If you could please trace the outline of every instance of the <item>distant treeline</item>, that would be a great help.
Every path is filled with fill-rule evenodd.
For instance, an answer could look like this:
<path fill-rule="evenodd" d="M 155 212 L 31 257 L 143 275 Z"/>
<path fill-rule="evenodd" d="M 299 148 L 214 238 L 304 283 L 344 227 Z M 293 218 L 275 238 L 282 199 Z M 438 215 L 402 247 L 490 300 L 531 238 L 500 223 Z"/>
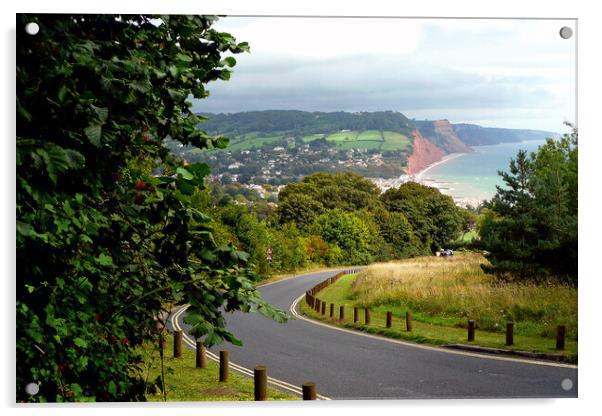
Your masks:
<path fill-rule="evenodd" d="M 280 133 L 287 133 L 300 136 L 318 133 L 331 133 L 343 130 L 371 130 L 394 131 L 404 134 L 410 137 L 411 131 L 417 128 L 426 136 L 434 137 L 434 121 L 409 119 L 403 113 L 390 111 L 352 113 L 348 112 L 311 112 L 295 110 L 265 110 L 234 113 L 201 113 L 209 119 L 201 123 L 200 127 L 209 133 L 229 135 L 235 137 L 255 133 L 267 134 Z M 552 132 L 537 130 L 497 128 L 482 127 L 477 125 L 460 123 L 462 124 L 452 124 L 454 132 L 463 143 L 470 146 L 486 145 L 527 140 L 542 140 L 550 137 L 557 138 L 558 134 Z"/>
<path fill-rule="evenodd" d="M 409 134 L 413 128 L 411 121 L 401 113 L 392 111 L 351 113 L 347 112 L 309 112 L 293 110 L 266 110 L 224 114 L 212 114 L 208 113 L 202 114 L 210 119 L 200 125 L 206 132 L 230 135 L 242 135 L 252 133 L 274 133 L 288 132 L 292 134 L 305 135 L 316 133 L 331 133 L 343 130 L 385 130 L 396 131 Z"/>

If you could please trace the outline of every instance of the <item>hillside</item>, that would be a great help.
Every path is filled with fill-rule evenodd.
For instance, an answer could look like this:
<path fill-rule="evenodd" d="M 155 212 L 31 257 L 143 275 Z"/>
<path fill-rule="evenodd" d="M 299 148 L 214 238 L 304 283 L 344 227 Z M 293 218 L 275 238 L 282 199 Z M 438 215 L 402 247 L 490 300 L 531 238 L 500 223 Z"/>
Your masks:
<path fill-rule="evenodd" d="M 520 129 L 494 128 L 488 128 L 470 124 L 453 124 L 454 133 L 459 137 L 461 141 L 470 146 L 490 145 L 508 142 L 515 142 L 535 140 L 540 140 L 548 138 L 558 138 L 559 134 L 551 132 L 538 130 Z"/>
<path fill-rule="evenodd" d="M 278 185 L 301 179 L 305 176 L 315 172 L 351 171 L 367 177 L 392 179 L 404 174 L 414 174 L 451 153 L 465 153 L 473 151 L 470 146 L 522 140 L 538 139 L 552 135 L 552 133 L 532 130 L 517 130 L 483 127 L 467 124 L 453 124 L 446 120 L 411 120 L 401 113 L 391 111 L 369 112 L 311 112 L 292 110 L 266 110 L 223 114 L 200 114 L 207 119 L 198 126 L 212 135 L 224 135 L 230 139 L 227 149 L 203 151 L 192 148 L 171 148 L 174 152 L 179 154 L 189 161 L 207 163 L 215 176 L 225 183 L 234 182 Z"/>

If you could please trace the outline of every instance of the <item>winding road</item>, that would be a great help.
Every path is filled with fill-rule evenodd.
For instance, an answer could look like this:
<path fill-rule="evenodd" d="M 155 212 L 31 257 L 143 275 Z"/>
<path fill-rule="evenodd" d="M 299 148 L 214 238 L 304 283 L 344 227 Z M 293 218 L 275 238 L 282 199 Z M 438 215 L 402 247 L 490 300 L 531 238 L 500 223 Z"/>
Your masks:
<path fill-rule="evenodd" d="M 209 358 L 215 359 L 220 349 L 230 350 L 231 369 L 251 376 L 256 365 L 267 365 L 270 384 L 282 390 L 298 394 L 303 383 L 310 381 L 316 382 L 319 399 L 421 399 L 444 398 L 536 398 L 577 397 L 577 367 L 572 365 L 544 362 L 450 350 L 389 339 L 334 327 L 299 316 L 294 307 L 302 300 L 306 290 L 336 273 L 331 271 L 303 275 L 265 285 L 259 289 L 265 300 L 282 309 L 289 310 L 296 317 L 283 325 L 256 314 L 226 314 L 227 327 L 242 340 L 244 347 L 239 347 L 227 343 L 210 348 Z M 194 348 L 193 339 L 185 334 L 189 328 L 183 321 L 185 307 L 173 311 L 171 322 L 172 328 L 184 330 L 186 346 Z"/>

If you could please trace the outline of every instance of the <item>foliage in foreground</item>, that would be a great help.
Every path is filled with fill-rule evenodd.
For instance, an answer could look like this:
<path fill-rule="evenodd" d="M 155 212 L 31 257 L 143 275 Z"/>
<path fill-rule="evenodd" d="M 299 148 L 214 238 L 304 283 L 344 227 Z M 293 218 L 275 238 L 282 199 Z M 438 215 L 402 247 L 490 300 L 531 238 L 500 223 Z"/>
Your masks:
<path fill-rule="evenodd" d="M 209 217 L 194 206 L 191 199 L 202 186 L 209 167 L 201 164 L 185 166 L 162 145 L 166 137 L 197 148 L 224 147 L 228 140 L 211 137 L 196 127 L 201 120 L 191 112 L 187 97 L 203 98 L 209 95 L 204 86 L 209 81 L 229 78 L 235 58 L 222 55 L 248 51 L 247 43 L 237 43 L 231 35 L 210 29 L 216 18 L 205 16 L 172 16 L 54 15 L 18 15 L 19 28 L 32 21 L 40 25 L 40 34 L 31 37 L 19 29 L 17 43 L 17 177 L 16 204 L 17 229 L 16 376 L 18 401 L 116 401 L 144 400 L 141 358 L 134 347 L 156 337 L 154 321 L 165 304 L 191 303 L 189 314 L 192 333 L 210 345 L 223 339 L 239 342 L 225 327 L 221 310 L 256 310 L 276 318 L 284 317 L 262 301 L 253 283 L 258 277 L 246 266 L 247 255 L 230 245 L 219 246 L 213 238 Z M 30 398 L 23 389 L 30 381 L 40 385 L 40 394 Z"/>

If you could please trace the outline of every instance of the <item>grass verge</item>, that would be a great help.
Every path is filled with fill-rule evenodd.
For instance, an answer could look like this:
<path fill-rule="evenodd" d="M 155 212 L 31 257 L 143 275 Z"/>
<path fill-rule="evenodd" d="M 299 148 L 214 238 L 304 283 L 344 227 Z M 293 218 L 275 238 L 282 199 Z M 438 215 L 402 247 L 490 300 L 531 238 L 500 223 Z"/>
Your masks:
<path fill-rule="evenodd" d="M 182 357 L 173 359 L 173 339 L 170 335 L 167 341 L 164 360 L 165 382 L 168 402 L 212 401 L 254 401 L 254 383 L 252 379 L 243 376 L 230 370 L 228 382 L 219 382 L 219 365 L 213 361 L 207 360 L 207 368 L 198 370 L 195 366 L 195 352 L 186 348 L 183 349 Z M 147 343 L 142 351 L 142 357 L 147 366 L 145 372 L 149 385 L 161 375 L 161 363 L 158 349 Z M 268 400 L 300 400 L 296 396 L 268 387 Z M 164 400 L 163 395 L 159 389 L 152 393 L 146 393 L 147 400 L 151 402 L 159 402 Z"/>
<path fill-rule="evenodd" d="M 316 295 L 318 299 L 327 302 L 326 312 L 324 316 L 310 308 L 303 299 L 299 304 L 299 311 L 308 317 L 339 326 L 398 339 L 421 343 L 438 345 L 447 344 L 462 344 L 513 350 L 565 355 L 569 362 L 577 363 L 577 341 L 569 339 L 566 340 L 565 350 L 559 351 L 555 350 L 555 338 L 520 334 L 520 323 L 515 323 L 514 346 L 505 346 L 505 327 L 498 331 L 487 331 L 478 329 L 478 321 L 475 341 L 468 342 L 465 319 L 460 323 L 450 325 L 450 320 L 417 312 L 412 312 L 413 317 L 412 332 L 406 332 L 405 315 L 408 308 L 394 305 L 381 305 L 371 307 L 371 322 L 368 326 L 364 324 L 364 310 L 358 302 L 353 299 L 352 285 L 358 274 L 344 276 L 334 284 L 326 288 Z M 393 316 L 391 329 L 386 327 L 386 312 L 391 311 Z M 353 322 L 353 307 L 358 307 L 359 317 L 358 323 Z M 345 320 L 339 320 L 339 309 L 342 304 L 345 310 Z M 330 318 L 330 303 L 335 304 L 334 311 L 334 317 Z"/>

